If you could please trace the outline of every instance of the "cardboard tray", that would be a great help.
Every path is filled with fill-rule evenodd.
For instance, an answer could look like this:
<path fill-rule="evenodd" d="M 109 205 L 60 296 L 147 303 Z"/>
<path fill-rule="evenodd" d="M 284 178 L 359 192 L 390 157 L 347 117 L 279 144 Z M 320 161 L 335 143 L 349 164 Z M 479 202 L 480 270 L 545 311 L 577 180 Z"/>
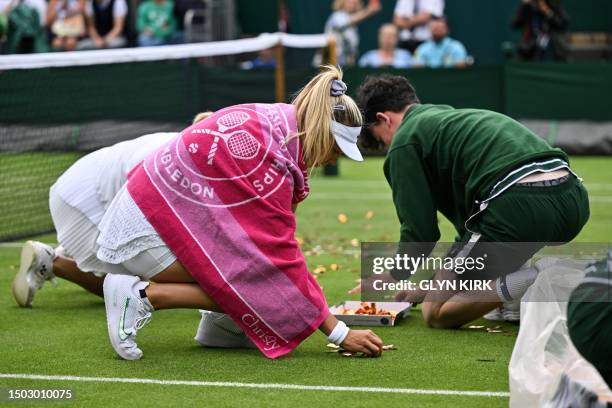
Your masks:
<path fill-rule="evenodd" d="M 407 302 L 376 302 L 377 308 L 392 312 L 397 312 L 396 317 L 385 315 L 348 315 L 342 314 L 343 309 L 349 309 L 356 310 L 360 308 L 362 302 L 358 301 L 345 301 L 330 307 L 330 312 L 338 319 L 350 326 L 370 326 L 374 327 L 389 326 L 393 326 L 410 314 L 412 304 Z"/>

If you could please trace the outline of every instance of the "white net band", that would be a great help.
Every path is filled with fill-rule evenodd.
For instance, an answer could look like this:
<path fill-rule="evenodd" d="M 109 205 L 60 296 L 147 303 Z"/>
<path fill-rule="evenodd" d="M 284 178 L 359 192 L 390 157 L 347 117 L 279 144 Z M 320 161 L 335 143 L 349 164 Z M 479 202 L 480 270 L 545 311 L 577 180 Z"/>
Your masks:
<path fill-rule="evenodd" d="M 77 66 L 138 62 L 231 55 L 258 51 L 270 48 L 280 44 L 290 48 L 322 48 L 328 44 L 329 38 L 326 34 L 308 35 L 300 35 L 281 33 L 266 33 L 254 38 L 236 40 L 150 47 L 114 49 L 107 50 L 78 51 L 58 53 L 26 54 L 0 56 L 0 70 Z"/>

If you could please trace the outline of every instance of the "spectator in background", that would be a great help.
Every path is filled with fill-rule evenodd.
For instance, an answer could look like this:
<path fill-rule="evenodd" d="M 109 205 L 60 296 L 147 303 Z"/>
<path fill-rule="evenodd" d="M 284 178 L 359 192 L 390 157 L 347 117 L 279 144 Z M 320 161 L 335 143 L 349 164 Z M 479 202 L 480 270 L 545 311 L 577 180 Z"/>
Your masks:
<path fill-rule="evenodd" d="M 397 48 L 398 40 L 398 30 L 396 26 L 390 23 L 382 25 L 379 31 L 379 49 L 369 51 L 362 56 L 359 61 L 359 66 L 376 68 L 381 67 L 408 68 L 413 64 L 412 55 L 406 50 Z"/>
<path fill-rule="evenodd" d="M 567 55 L 565 37 L 569 24 L 569 20 L 567 14 L 561 6 L 560 0 L 522 0 L 512 24 L 513 29 L 522 29 L 522 37 L 517 47 L 518 54 L 525 60 L 537 60 L 542 61 L 549 60 L 565 60 Z"/>
<path fill-rule="evenodd" d="M 47 11 L 47 24 L 50 28 L 53 37 L 52 44 L 53 49 L 57 51 L 71 51 L 75 49 L 79 38 L 85 34 L 85 22 L 84 18 L 85 0 L 50 0 Z"/>
<path fill-rule="evenodd" d="M 181 43 L 180 32 L 177 31 L 177 23 L 173 13 L 174 3 L 170 0 L 148 0 L 139 5 L 138 9 L 137 28 L 139 34 L 138 41 L 138 46 L 154 46 Z"/>
<path fill-rule="evenodd" d="M 449 68 L 453 67 L 458 68 L 464 68 L 467 64 L 468 57 L 466 49 L 462 43 L 449 37 L 449 30 L 447 22 L 444 18 L 434 19 L 430 24 L 432 38 L 418 47 L 415 54 L 415 65 L 433 68 Z"/>
<path fill-rule="evenodd" d="M 424 42 L 431 39 L 431 32 L 429 24 L 433 19 L 444 15 L 444 0 L 398 0 L 394 12 L 393 22 L 400 30 L 400 41 L 399 46 L 413 53 L 414 53 L 418 46 Z"/>
<path fill-rule="evenodd" d="M 333 7 L 334 11 L 328 19 L 325 25 L 325 33 L 334 35 L 336 40 L 336 56 L 337 64 L 344 66 L 354 65 L 357 61 L 359 46 L 359 35 L 357 26 L 366 19 L 380 11 L 381 7 L 380 0 L 369 0 L 367 8 L 364 9 L 361 0 L 335 0 Z M 314 65 L 318 66 L 322 63 L 320 54 L 315 58 Z"/>
<path fill-rule="evenodd" d="M 3 53 L 22 53 L 43 52 L 47 51 L 47 41 L 45 29 L 46 21 L 46 12 L 47 6 L 44 0 L 0 0 L 0 43 Z"/>
<path fill-rule="evenodd" d="M 125 24 L 125 20 L 128 10 L 126 0 L 89 0 L 86 5 L 85 12 L 89 37 L 79 42 L 77 48 L 81 50 L 88 49 L 111 48 L 118 48 L 126 46 L 126 40 L 123 34 Z"/>
<path fill-rule="evenodd" d="M 250 70 L 269 69 L 273 69 L 276 67 L 276 63 L 275 48 L 270 48 L 259 51 L 256 58 L 252 60 L 245 61 L 240 64 L 241 69 L 246 70 Z"/>

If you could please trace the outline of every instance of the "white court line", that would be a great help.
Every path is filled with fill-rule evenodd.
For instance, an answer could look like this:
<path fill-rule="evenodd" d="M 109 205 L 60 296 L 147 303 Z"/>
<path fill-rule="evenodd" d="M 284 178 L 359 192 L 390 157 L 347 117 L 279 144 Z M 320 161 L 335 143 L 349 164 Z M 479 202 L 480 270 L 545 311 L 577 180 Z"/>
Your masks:
<path fill-rule="evenodd" d="M 612 184 L 592 184 L 586 183 L 585 186 L 590 190 L 612 190 Z"/>
<path fill-rule="evenodd" d="M 511 395 L 507 392 L 479 391 L 443 390 L 429 389 L 395 388 L 369 387 L 327 386 L 312 385 L 261 383 L 221 382 L 199 381 L 169 380 L 162 380 L 138 378 L 87 377 L 73 376 L 64 376 L 21 374 L 0 374 L 0 378 L 49 381 L 67 381 L 86 382 L 119 383 L 153 384 L 158 385 L 176 385 L 206 387 L 243 388 L 252 389 L 273 389 L 315 391 L 350 392 L 375 393 L 404 394 L 435 395 L 468 396 L 479 397 L 496 397 L 507 398 Z"/>
<path fill-rule="evenodd" d="M 311 184 L 317 187 L 329 186 L 340 187 L 346 186 L 359 187 L 389 187 L 388 183 L 384 178 L 379 181 L 373 180 L 353 180 L 331 179 L 315 179 L 317 178 L 309 180 Z"/>
<path fill-rule="evenodd" d="M 373 194 L 351 193 L 344 193 L 340 192 L 336 193 L 319 193 L 313 192 L 308 199 L 312 200 L 329 200 L 348 199 L 360 201 L 389 201 L 391 204 L 392 196 L 390 191 L 388 194 Z M 602 195 L 589 195 L 589 201 L 593 203 L 612 203 L 612 196 Z"/>
<path fill-rule="evenodd" d="M 311 185 L 315 185 L 315 188 L 324 187 L 348 187 L 359 188 L 372 187 L 389 188 L 387 181 L 383 179 L 379 181 L 369 180 L 353 180 L 331 179 L 311 179 Z M 593 191 L 597 190 L 612 191 L 612 183 L 585 183 L 586 188 Z"/>
<path fill-rule="evenodd" d="M 22 247 L 24 243 L 18 242 L 9 242 L 7 243 L 0 243 L 0 248 L 20 248 Z"/>
<path fill-rule="evenodd" d="M 315 193 L 310 194 L 309 198 L 306 200 L 333 200 L 337 201 L 340 199 L 351 199 L 365 201 L 387 201 L 392 203 L 392 195 L 390 191 L 388 194 L 374 194 L 352 193 L 345 193 L 341 192 L 331 193 Z"/>

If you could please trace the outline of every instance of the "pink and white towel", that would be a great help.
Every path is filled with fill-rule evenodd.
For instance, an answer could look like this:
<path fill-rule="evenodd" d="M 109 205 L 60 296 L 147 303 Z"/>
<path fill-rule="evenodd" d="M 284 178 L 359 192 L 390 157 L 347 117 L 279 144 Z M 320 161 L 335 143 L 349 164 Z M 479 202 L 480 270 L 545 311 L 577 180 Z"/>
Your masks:
<path fill-rule="evenodd" d="M 296 222 L 291 206 L 305 199 L 309 193 L 306 170 L 297 138 L 287 139 L 297 132 L 295 107 L 287 104 L 248 104 L 230 107 L 217 112 L 211 117 L 183 131 L 180 136 L 154 153 L 132 171 L 128 183 L 128 191 L 138 206 L 163 240 L 202 287 L 245 332 L 267 358 L 276 358 L 288 353 L 316 330 L 330 313 L 320 287 L 309 272 L 295 237 Z"/>

